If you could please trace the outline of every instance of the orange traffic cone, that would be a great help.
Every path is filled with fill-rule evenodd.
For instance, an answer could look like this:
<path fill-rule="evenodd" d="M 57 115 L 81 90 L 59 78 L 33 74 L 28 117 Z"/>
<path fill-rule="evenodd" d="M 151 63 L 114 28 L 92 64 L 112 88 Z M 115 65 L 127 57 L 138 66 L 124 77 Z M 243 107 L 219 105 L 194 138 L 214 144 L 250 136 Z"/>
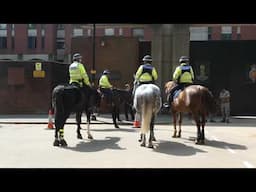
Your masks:
<path fill-rule="evenodd" d="M 52 121 L 53 115 L 53 111 L 50 109 L 48 113 L 48 127 L 49 129 L 53 129 L 54 128 L 53 125 L 53 119 Z"/>
<path fill-rule="evenodd" d="M 133 124 L 133 128 L 140 128 L 140 122 L 136 120 L 134 120 Z"/>

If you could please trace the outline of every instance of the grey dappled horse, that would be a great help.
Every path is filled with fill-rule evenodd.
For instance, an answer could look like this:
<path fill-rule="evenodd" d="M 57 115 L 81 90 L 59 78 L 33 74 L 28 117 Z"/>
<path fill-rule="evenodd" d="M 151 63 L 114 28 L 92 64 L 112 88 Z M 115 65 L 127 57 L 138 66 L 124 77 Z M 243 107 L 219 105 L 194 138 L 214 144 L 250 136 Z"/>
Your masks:
<path fill-rule="evenodd" d="M 153 146 L 152 141 L 155 140 L 154 135 L 154 120 L 162 105 L 161 94 L 160 88 L 157 86 L 153 84 L 141 84 L 135 91 L 134 99 L 134 103 L 133 105 L 137 113 L 139 113 L 141 117 L 141 142 L 142 140 L 141 146 L 145 146 L 146 144 L 146 133 L 150 130 L 149 142 L 148 146 L 149 148 L 153 148 Z"/>

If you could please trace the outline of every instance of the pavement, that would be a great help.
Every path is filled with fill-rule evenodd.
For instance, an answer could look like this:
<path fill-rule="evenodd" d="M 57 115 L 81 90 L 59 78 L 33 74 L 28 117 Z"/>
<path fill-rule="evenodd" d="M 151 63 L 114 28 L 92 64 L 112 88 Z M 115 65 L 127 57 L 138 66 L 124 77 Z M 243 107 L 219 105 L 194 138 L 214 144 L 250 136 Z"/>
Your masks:
<path fill-rule="evenodd" d="M 48 118 L 48 114 L 25 114 L 27 115 L 21 114 L 10 114 L 6 115 L 0 115 L 0 124 L 48 124 L 49 119 Z M 256 125 L 256 116 L 231 116 L 230 119 L 230 123 L 222 123 L 221 121 L 221 117 L 216 117 L 214 118 L 215 122 L 207 122 L 208 126 L 210 124 L 223 126 L 224 125 L 228 126 L 228 125 L 232 126 L 236 125 L 243 126 L 243 125 L 247 126 Z M 111 114 L 101 114 L 96 116 L 97 120 L 95 121 L 91 120 L 91 124 L 112 124 L 112 119 Z M 155 120 L 156 125 L 157 124 L 171 124 L 172 122 L 172 118 L 170 114 L 158 114 L 158 115 Z M 189 117 L 185 115 L 182 124 L 187 125 L 195 124 Z M 117 123 L 119 124 L 128 125 L 132 125 L 134 121 L 128 121 L 124 120 L 124 114 L 119 117 L 123 120 L 122 121 Z M 67 120 L 66 124 L 74 124 L 76 123 L 75 116 L 73 113 Z M 84 114 L 82 117 L 82 124 L 86 124 L 86 118 Z M 54 116 L 53 118 L 53 123 L 54 121 Z"/>

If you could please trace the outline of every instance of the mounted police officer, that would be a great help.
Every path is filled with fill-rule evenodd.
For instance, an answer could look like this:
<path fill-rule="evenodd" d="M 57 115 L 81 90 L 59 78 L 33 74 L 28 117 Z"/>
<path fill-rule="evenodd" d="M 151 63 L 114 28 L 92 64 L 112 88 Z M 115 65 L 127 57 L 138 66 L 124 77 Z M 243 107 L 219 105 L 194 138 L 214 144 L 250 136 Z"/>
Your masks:
<path fill-rule="evenodd" d="M 143 63 L 138 69 L 135 75 L 135 87 L 133 91 L 133 95 L 135 91 L 135 90 L 139 85 L 144 84 L 148 84 L 150 83 L 155 84 L 156 79 L 157 81 L 158 76 L 157 72 L 154 66 L 152 66 L 152 57 L 149 55 L 145 55 L 142 60 L 143 62 Z"/>
<path fill-rule="evenodd" d="M 194 72 L 192 67 L 189 63 L 189 58 L 186 56 L 181 56 L 179 60 L 180 65 L 176 67 L 176 68 L 173 74 L 173 79 L 177 84 L 177 86 L 176 86 L 170 91 L 169 96 L 169 102 L 170 104 L 173 100 L 174 93 L 175 91 L 180 89 L 182 90 L 186 87 L 192 84 L 194 80 Z M 169 105 L 167 104 L 165 104 L 165 107 L 169 107 Z"/>
<path fill-rule="evenodd" d="M 89 93 L 91 89 L 91 83 L 90 83 L 88 75 L 84 66 L 81 62 L 82 62 L 82 56 L 79 54 L 81 53 L 75 53 L 72 58 L 73 62 L 69 67 L 69 73 L 70 79 L 69 83 L 74 86 L 80 89 L 80 90 L 84 89 L 87 94 L 86 97 L 89 97 Z"/>
<path fill-rule="evenodd" d="M 99 80 L 99 86 L 101 93 L 105 96 L 106 96 L 108 102 L 111 102 L 112 100 L 112 90 L 113 86 L 110 82 L 109 79 L 110 71 L 107 69 L 103 71 L 102 75 Z"/>
<path fill-rule="evenodd" d="M 69 67 L 70 84 L 74 85 L 78 87 L 88 86 L 91 87 L 91 83 L 90 83 L 88 75 L 84 66 L 81 62 L 82 62 L 82 57 L 79 53 L 75 53 L 73 56 L 73 62 Z"/>

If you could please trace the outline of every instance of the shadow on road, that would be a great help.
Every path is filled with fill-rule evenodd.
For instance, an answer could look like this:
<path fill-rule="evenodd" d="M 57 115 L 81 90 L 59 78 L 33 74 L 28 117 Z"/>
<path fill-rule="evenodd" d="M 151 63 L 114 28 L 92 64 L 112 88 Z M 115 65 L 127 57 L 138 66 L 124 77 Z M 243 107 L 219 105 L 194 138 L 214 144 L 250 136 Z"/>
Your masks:
<path fill-rule="evenodd" d="M 242 145 L 230 143 L 222 141 L 211 140 L 205 139 L 205 144 L 203 145 L 207 146 L 221 148 L 226 149 L 224 148 L 229 147 L 231 149 L 236 149 L 245 150 L 248 148 L 244 145 Z M 182 138 L 186 140 L 195 141 L 195 137 L 191 137 L 187 138 Z"/>
<path fill-rule="evenodd" d="M 207 138 L 205 141 L 205 145 L 213 147 L 222 148 L 230 147 L 228 148 L 233 149 L 245 150 L 248 148 L 244 145 L 235 144 L 222 141 L 211 140 L 207 140 Z"/>
<path fill-rule="evenodd" d="M 161 141 L 160 139 L 160 142 L 157 147 L 157 148 L 153 150 L 156 152 L 163 153 L 171 155 L 184 156 L 190 156 L 195 154 L 199 152 L 207 152 L 184 144 L 176 142 L 166 141 Z"/>
<path fill-rule="evenodd" d="M 122 148 L 116 143 L 120 141 L 120 138 L 118 137 L 106 137 L 106 139 L 102 140 L 93 140 L 88 142 L 82 141 L 79 143 L 74 147 L 66 147 L 66 149 L 69 149 L 74 151 L 85 152 L 92 152 L 101 151 L 107 149 L 112 149 L 123 150 L 126 148 Z"/>

